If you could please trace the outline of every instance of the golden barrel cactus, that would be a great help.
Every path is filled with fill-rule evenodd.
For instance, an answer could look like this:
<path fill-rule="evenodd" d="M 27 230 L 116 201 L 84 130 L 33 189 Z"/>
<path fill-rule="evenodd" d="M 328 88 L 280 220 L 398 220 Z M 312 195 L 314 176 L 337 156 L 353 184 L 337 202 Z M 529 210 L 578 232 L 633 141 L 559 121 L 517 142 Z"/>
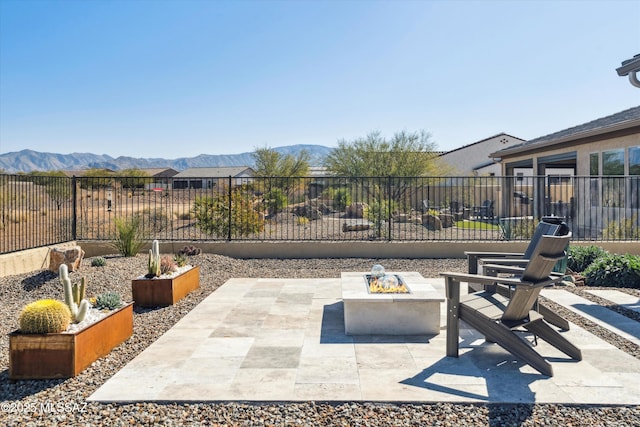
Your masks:
<path fill-rule="evenodd" d="M 30 303 L 24 307 L 19 317 L 19 322 L 21 333 L 41 334 L 44 333 L 57 333 L 65 331 L 69 326 L 71 319 L 71 313 L 69 308 L 64 302 L 53 299 L 44 299 Z"/>

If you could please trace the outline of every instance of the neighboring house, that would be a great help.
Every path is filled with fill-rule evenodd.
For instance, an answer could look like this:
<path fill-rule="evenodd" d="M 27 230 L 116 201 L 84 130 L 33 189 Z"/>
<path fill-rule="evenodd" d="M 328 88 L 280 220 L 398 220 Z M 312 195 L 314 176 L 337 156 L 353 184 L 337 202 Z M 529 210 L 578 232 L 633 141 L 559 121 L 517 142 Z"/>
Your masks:
<path fill-rule="evenodd" d="M 239 167 L 199 167 L 189 168 L 176 174 L 173 178 L 173 189 L 185 189 L 189 188 L 198 189 L 209 189 L 218 187 L 220 182 L 228 183 L 231 176 L 231 184 L 236 186 L 252 182 L 255 175 L 254 169 L 248 167 L 243 166 Z"/>
<path fill-rule="evenodd" d="M 503 176 L 516 178 L 504 181 L 513 188 L 504 188 L 504 195 L 523 189 L 531 196 L 534 204 L 545 209 L 534 207 L 534 211 L 549 215 L 548 206 L 560 204 L 559 214 L 575 221 L 579 233 L 594 234 L 610 221 L 621 218 L 638 218 L 640 210 L 640 106 L 569 128 L 491 153 L 490 157 L 501 163 Z M 560 191 L 557 195 L 548 190 L 555 186 Z M 575 206 L 582 207 L 583 212 L 575 212 Z M 534 175 L 544 177 L 542 181 L 534 179 Z M 508 204 L 503 204 L 503 209 L 508 209 Z M 552 208 L 551 213 L 556 213 Z"/>
<path fill-rule="evenodd" d="M 172 168 L 138 168 L 149 176 L 153 178 L 153 182 L 145 182 L 144 186 L 145 190 L 158 189 L 162 189 L 167 190 L 170 186 L 169 182 L 171 178 L 178 174 L 178 171 Z"/>
<path fill-rule="evenodd" d="M 455 169 L 449 175 L 454 176 L 481 175 L 500 175 L 501 169 L 501 165 L 488 156 L 493 152 L 525 142 L 524 140 L 505 133 L 501 133 L 490 137 L 458 148 L 444 153 L 439 156 L 441 160 Z"/>

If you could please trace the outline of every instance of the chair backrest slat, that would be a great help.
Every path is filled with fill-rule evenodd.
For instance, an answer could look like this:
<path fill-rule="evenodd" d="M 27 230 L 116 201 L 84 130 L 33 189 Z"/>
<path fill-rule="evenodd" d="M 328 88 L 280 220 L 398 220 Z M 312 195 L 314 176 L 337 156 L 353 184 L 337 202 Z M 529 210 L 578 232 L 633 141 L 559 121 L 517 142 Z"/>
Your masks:
<path fill-rule="evenodd" d="M 535 247 L 540 239 L 544 235 L 557 235 L 560 230 L 560 224 L 553 224 L 544 222 L 540 222 L 537 226 L 529 244 L 524 254 L 523 259 L 530 259 Z"/>
<path fill-rule="evenodd" d="M 542 235 L 539 241 L 535 246 L 522 275 L 521 280 L 535 284 L 548 280 L 553 268 L 557 261 L 565 256 L 565 250 L 571 238 L 571 233 L 563 236 Z M 503 315 L 501 319 L 511 321 L 524 319 L 532 308 L 540 293 L 542 286 L 518 286 L 512 295 Z"/>

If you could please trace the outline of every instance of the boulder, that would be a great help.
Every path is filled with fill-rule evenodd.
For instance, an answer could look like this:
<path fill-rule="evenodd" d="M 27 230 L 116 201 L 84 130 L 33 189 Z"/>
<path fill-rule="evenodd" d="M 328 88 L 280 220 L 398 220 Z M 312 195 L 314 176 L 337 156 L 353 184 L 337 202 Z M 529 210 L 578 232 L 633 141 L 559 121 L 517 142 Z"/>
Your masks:
<path fill-rule="evenodd" d="M 78 270 L 84 257 L 85 253 L 78 244 L 76 246 L 64 247 L 55 247 L 51 249 L 50 256 L 49 269 L 51 272 L 58 273 L 60 265 L 66 264 L 70 273 L 71 272 Z"/>
<path fill-rule="evenodd" d="M 365 203 L 361 202 L 352 203 L 352 204 L 346 208 L 346 216 L 349 218 L 364 218 L 365 212 L 369 206 Z"/>
<path fill-rule="evenodd" d="M 442 230 L 442 222 L 439 217 L 431 214 L 423 214 L 422 219 L 422 225 L 428 229 L 432 231 Z"/>
<path fill-rule="evenodd" d="M 454 222 L 454 216 L 451 214 L 439 214 L 438 216 L 441 222 L 443 228 L 448 228 L 453 226 Z"/>
<path fill-rule="evenodd" d="M 369 230 L 370 228 L 370 224 L 368 223 L 348 223 L 344 222 L 342 226 L 342 230 L 343 232 L 356 231 L 362 231 Z"/>

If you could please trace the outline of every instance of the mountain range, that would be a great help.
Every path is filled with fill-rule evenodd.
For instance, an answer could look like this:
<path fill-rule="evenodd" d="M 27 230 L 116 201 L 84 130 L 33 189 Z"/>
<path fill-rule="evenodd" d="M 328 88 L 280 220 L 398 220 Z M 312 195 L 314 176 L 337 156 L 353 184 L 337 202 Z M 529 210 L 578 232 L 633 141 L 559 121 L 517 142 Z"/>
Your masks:
<path fill-rule="evenodd" d="M 0 154 L 0 170 L 9 173 L 60 170 L 78 170 L 90 168 L 105 168 L 113 170 L 155 168 L 172 168 L 179 171 L 193 167 L 207 167 L 254 166 L 253 152 L 219 155 L 203 154 L 193 157 L 185 157 L 173 159 L 155 158 L 138 158 L 122 156 L 115 158 L 105 154 L 81 153 L 61 154 L 40 152 L 26 149 L 20 151 Z M 290 154 L 297 155 L 304 149 L 309 153 L 311 166 L 320 166 L 328 153 L 332 151 L 332 148 L 319 145 L 300 144 L 271 148 L 284 155 Z"/>

